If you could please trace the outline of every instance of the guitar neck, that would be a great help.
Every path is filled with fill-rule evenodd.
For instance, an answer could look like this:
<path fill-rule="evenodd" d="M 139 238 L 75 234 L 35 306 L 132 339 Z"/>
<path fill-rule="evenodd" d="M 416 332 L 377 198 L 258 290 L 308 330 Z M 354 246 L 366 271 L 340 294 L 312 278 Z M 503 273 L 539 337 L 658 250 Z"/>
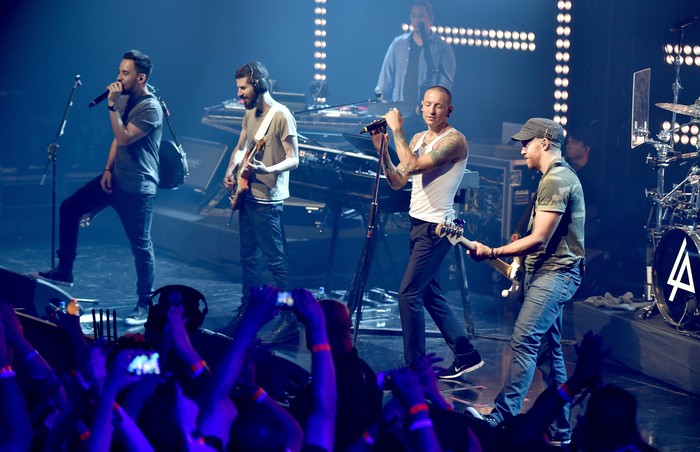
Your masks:
<path fill-rule="evenodd" d="M 512 268 L 511 265 L 500 259 L 487 259 L 485 262 L 497 271 L 507 278 L 511 278 L 511 272 Z M 458 243 L 465 248 L 471 251 L 475 251 L 475 246 L 473 242 L 463 237 L 458 237 Z"/>

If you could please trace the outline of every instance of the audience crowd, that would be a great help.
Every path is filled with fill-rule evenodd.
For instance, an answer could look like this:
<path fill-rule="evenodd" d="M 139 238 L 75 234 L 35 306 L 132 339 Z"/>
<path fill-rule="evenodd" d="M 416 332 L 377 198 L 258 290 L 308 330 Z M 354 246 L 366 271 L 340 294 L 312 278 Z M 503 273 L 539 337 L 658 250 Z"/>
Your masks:
<path fill-rule="evenodd" d="M 144 335 L 127 335 L 112 343 L 83 335 L 78 317 L 58 310 L 50 319 L 65 344 L 60 367 L 37 351 L 41 344 L 32 344 L 10 302 L 0 298 L 0 451 L 42 450 L 234 451 L 518 451 L 561 450 L 600 451 L 654 451 L 642 439 L 636 426 L 636 402 L 633 395 L 618 387 L 603 384 L 602 367 L 606 355 L 600 337 L 589 332 L 575 348 L 578 356 L 575 371 L 563 386 L 546 388 L 529 410 L 492 428 L 473 407 L 460 414 L 439 392 L 436 374 L 440 360 L 428 354 L 412 366 L 375 373 L 352 346 L 350 315 L 344 303 L 329 299 L 317 301 L 309 290 L 295 289 L 291 292 L 292 306 L 279 306 L 277 289 L 268 286 L 253 289 L 253 301 L 233 337 L 224 339 L 216 354 L 199 335 L 203 314 L 191 307 L 191 292 L 175 289 L 162 293 L 157 305 L 151 308 Z M 260 365 L 265 354 L 256 338 L 260 329 L 282 309 L 291 309 L 305 328 L 307 347 L 311 357 L 310 372 L 283 389 L 269 385 Z M 577 422 L 570 444 L 552 444 L 548 430 L 564 403 L 584 403 L 585 410 Z"/>

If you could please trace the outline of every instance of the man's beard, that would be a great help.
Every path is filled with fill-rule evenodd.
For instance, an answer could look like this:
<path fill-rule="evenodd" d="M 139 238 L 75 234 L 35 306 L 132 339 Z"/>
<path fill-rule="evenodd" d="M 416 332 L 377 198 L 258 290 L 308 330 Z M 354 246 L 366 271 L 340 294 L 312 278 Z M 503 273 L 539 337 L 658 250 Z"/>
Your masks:
<path fill-rule="evenodd" d="M 249 110 L 252 109 L 256 108 L 259 96 L 259 94 L 256 94 L 253 98 L 249 99 L 244 99 L 244 104 L 245 108 Z"/>

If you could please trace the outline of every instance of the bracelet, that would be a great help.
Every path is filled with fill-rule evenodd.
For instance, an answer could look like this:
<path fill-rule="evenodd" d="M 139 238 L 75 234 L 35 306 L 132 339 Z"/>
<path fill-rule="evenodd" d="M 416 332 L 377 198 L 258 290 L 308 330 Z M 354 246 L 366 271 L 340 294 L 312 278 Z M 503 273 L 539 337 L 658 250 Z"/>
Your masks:
<path fill-rule="evenodd" d="M 419 403 L 417 404 L 412 406 L 409 410 L 409 415 L 413 416 L 414 415 L 422 411 L 429 411 L 428 405 L 425 403 Z"/>
<path fill-rule="evenodd" d="M 363 442 L 371 446 L 372 446 L 375 444 L 375 440 L 368 431 L 366 431 L 362 434 L 362 438 Z"/>
<path fill-rule="evenodd" d="M 494 260 L 496 259 L 495 248 L 491 248 L 491 251 L 489 255 L 489 259 Z"/>
<path fill-rule="evenodd" d="M 259 403 L 263 402 L 267 397 L 267 394 L 262 387 L 258 387 L 258 388 L 254 394 L 253 394 L 252 398 L 254 402 Z"/>
<path fill-rule="evenodd" d="M 567 387 L 565 383 L 560 386 L 557 389 L 558 394 L 568 403 L 572 402 L 574 398 L 574 395 L 571 390 Z"/>
<path fill-rule="evenodd" d="M 81 441 L 85 441 L 89 439 L 90 437 L 90 430 L 87 430 L 80 434 L 79 438 Z"/>
<path fill-rule="evenodd" d="M 7 365 L 7 366 L 0 368 L 0 379 L 7 379 L 15 377 L 16 374 L 11 365 Z"/>
<path fill-rule="evenodd" d="M 201 360 L 191 365 L 190 368 L 192 378 L 195 378 L 202 374 L 205 370 L 208 372 L 209 368 L 205 360 Z"/>
<path fill-rule="evenodd" d="M 327 343 L 323 343 L 321 344 L 317 344 L 312 347 L 311 352 L 313 353 L 327 351 L 325 352 L 330 352 L 331 348 L 329 344 Z"/>
<path fill-rule="evenodd" d="M 103 172 L 107 172 L 112 173 L 112 170 L 108 168 L 105 168 L 103 171 Z"/>
<path fill-rule="evenodd" d="M 431 419 L 427 418 L 425 419 L 421 419 L 416 421 L 410 425 L 409 430 L 410 431 L 414 431 L 423 428 L 428 428 L 428 427 L 432 428 L 433 426 Z"/>
<path fill-rule="evenodd" d="M 31 360 L 39 355 L 38 351 L 35 349 L 34 349 L 25 356 L 23 360 L 24 363 L 28 363 Z"/>

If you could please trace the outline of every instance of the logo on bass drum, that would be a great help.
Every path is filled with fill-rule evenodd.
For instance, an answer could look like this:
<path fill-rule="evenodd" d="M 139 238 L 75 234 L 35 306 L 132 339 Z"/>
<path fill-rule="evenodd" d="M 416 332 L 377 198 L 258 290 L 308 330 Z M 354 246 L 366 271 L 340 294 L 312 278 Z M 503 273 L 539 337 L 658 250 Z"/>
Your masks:
<path fill-rule="evenodd" d="M 674 264 L 668 278 L 667 283 L 669 286 L 673 287 L 669 296 L 669 301 L 673 302 L 678 289 L 681 289 L 691 293 L 695 293 L 694 281 L 691 267 L 689 254 L 686 250 L 687 244 L 687 239 L 684 239 L 676 257 Z"/>

